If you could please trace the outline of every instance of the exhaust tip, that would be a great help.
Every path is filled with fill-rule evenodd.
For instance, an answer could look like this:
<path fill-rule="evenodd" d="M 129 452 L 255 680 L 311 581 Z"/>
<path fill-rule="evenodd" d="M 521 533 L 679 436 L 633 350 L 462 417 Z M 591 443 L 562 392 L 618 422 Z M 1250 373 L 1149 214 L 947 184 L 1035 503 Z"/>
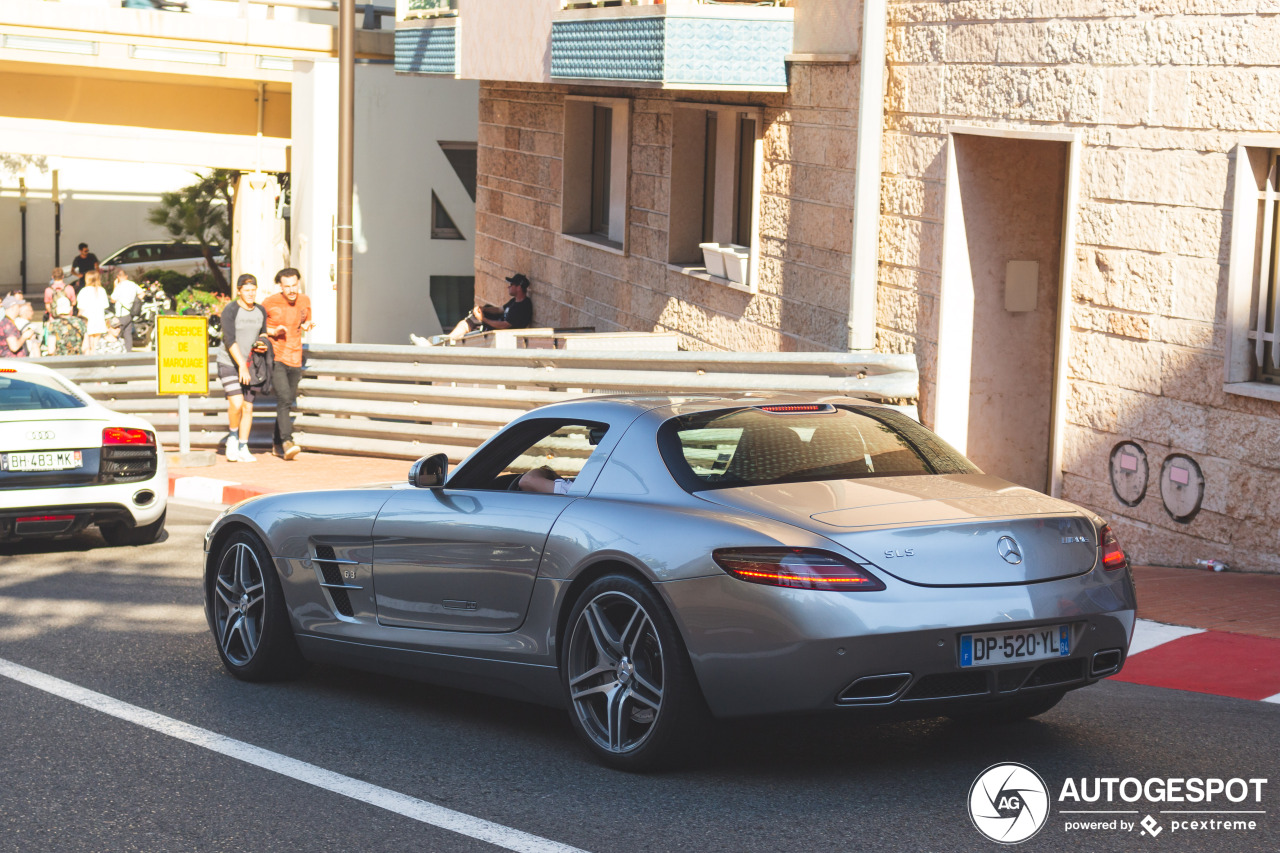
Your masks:
<path fill-rule="evenodd" d="M 1103 677 L 1119 672 L 1123 658 L 1123 652 L 1119 649 L 1112 649 L 1098 652 L 1093 655 L 1091 662 L 1090 675 L 1094 677 Z"/>
<path fill-rule="evenodd" d="M 146 506 L 152 503 L 155 499 L 156 495 L 151 489 L 144 489 L 137 491 L 133 497 L 133 502 L 140 507 Z"/>
<path fill-rule="evenodd" d="M 908 684 L 911 678 L 911 673 L 895 673 L 861 677 L 856 680 L 838 695 L 837 704 L 868 704 L 889 702 L 896 698 Z"/>

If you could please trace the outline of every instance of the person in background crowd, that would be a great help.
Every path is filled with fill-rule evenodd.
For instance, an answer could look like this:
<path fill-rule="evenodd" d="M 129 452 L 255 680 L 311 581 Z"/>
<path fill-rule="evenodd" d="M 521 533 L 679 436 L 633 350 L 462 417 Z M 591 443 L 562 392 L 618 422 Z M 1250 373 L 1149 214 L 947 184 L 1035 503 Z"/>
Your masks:
<path fill-rule="evenodd" d="M 100 355 L 124 354 L 127 350 L 122 336 L 123 324 L 121 318 L 116 316 L 106 317 L 106 333 L 99 338 L 95 352 Z"/>
<path fill-rule="evenodd" d="M 25 357 L 29 355 L 28 342 L 39 332 L 35 326 L 27 325 L 25 329 L 19 327 L 17 321 L 20 315 L 21 307 L 26 302 L 21 296 L 10 294 L 4 298 L 0 305 L 5 314 L 0 320 L 0 357 Z"/>
<path fill-rule="evenodd" d="M 221 311 L 223 346 L 217 350 L 218 373 L 228 404 L 228 420 L 230 432 L 226 442 L 226 457 L 229 462 L 256 462 L 249 448 L 253 408 L 256 395 L 250 384 L 249 360 L 251 347 L 267 326 L 267 314 L 262 306 L 255 304 L 258 285 L 255 277 L 248 273 L 240 275 L 236 282 L 237 299 Z"/>
<path fill-rule="evenodd" d="M 100 272 L 99 261 L 97 256 L 90 252 L 88 243 L 79 243 L 79 253 L 73 260 L 71 264 L 72 275 L 78 278 L 78 288 L 82 289 L 84 285 L 84 277 L 87 272 Z"/>
<path fill-rule="evenodd" d="M 56 300 L 59 296 L 66 296 L 74 308 L 76 295 L 74 287 L 64 280 L 64 273 L 61 267 L 53 269 L 49 286 L 45 288 L 44 299 L 44 306 L 47 319 L 53 315 L 53 307 Z"/>
<path fill-rule="evenodd" d="M 83 351 L 83 343 L 86 336 L 86 323 L 83 317 L 72 316 L 72 304 L 66 296 L 55 299 L 53 317 L 48 323 L 46 330 L 46 344 L 45 355 L 81 355 Z"/>
<path fill-rule="evenodd" d="M 110 298 L 115 307 L 114 313 L 120 320 L 120 338 L 126 351 L 133 351 L 134 317 L 140 313 L 140 304 L 142 292 L 139 286 L 130 279 L 127 270 L 117 269 L 114 274 L 115 280 Z"/>
<path fill-rule="evenodd" d="M 274 357 L 273 388 L 276 399 L 275 443 L 284 459 L 293 461 L 302 450 L 293 440 L 292 408 L 296 400 L 298 386 L 303 370 L 302 338 L 304 333 L 314 328 L 309 297 L 301 293 L 300 273 L 295 268 L 284 268 L 276 274 L 275 281 L 280 287 L 280 292 L 267 298 L 263 303 L 267 318 L 267 334 L 271 338 Z"/>
<path fill-rule="evenodd" d="M 100 275 L 96 270 L 90 270 L 84 274 L 84 285 L 78 295 L 78 308 L 80 315 L 86 322 L 86 337 L 84 345 L 84 355 L 94 354 L 98 338 L 106 332 L 106 317 L 110 309 L 110 298 L 101 284 Z"/>

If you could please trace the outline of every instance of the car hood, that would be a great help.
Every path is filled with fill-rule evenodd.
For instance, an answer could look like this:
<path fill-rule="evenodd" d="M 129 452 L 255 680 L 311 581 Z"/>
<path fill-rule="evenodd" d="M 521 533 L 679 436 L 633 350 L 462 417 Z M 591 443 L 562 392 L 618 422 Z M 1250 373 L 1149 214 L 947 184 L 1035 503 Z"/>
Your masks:
<path fill-rule="evenodd" d="M 862 560 L 903 581 L 926 586 L 958 586 L 1024 584 L 1081 574 L 1091 570 L 1097 559 L 1096 527 L 1086 513 L 1073 505 L 987 475 L 894 477 L 810 482 L 703 491 L 697 496 L 710 502 L 789 523 L 838 542 Z"/>

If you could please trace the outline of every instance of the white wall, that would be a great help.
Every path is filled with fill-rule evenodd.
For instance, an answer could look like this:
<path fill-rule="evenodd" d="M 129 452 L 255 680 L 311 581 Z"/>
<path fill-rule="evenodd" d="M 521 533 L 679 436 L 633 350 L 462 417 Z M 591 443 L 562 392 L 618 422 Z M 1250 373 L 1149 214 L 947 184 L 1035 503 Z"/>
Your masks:
<path fill-rule="evenodd" d="M 54 214 L 52 198 L 53 167 L 58 169 L 59 189 L 63 200 L 60 264 L 70 264 L 79 242 L 87 242 L 99 259 L 133 241 L 168 238 L 166 231 L 147 222 L 149 211 L 159 202 L 161 193 L 189 185 L 194 179 L 191 168 L 175 165 L 132 163 L 50 157 L 50 169 L 43 173 L 31 168 L 25 176 L 28 189 L 27 233 L 28 280 L 31 293 L 46 283 L 54 263 Z M 18 285 L 21 254 L 20 204 L 17 177 L 0 176 L 0 286 Z"/>
<path fill-rule="evenodd" d="M 478 83 L 396 76 L 390 65 L 361 64 L 356 67 L 355 212 L 352 339 L 362 343 L 408 343 L 408 334 L 435 334 L 440 328 L 429 294 L 429 276 L 474 276 L 475 206 L 437 143 L 441 141 L 476 141 L 478 133 Z M 294 264 L 302 272 L 319 326 L 309 340 L 328 343 L 336 338 L 335 252 L 332 234 L 337 198 L 337 64 L 296 62 L 293 95 L 293 152 L 292 247 Z M 466 239 L 455 241 L 430 239 L 431 194 L 433 189 Z"/>

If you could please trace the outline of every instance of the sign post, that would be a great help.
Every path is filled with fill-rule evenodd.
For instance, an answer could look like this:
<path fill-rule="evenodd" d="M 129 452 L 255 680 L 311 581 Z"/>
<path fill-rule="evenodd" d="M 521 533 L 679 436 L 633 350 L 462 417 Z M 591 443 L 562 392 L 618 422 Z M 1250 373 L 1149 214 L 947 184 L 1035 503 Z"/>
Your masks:
<path fill-rule="evenodd" d="M 208 353 L 207 320 L 204 316 L 176 316 L 162 315 L 157 318 L 157 394 L 162 395 L 177 395 L 179 420 L 179 453 L 170 459 L 178 467 L 195 467 L 214 465 L 216 453 L 207 451 L 193 453 L 190 448 L 190 394 L 208 395 Z"/>

